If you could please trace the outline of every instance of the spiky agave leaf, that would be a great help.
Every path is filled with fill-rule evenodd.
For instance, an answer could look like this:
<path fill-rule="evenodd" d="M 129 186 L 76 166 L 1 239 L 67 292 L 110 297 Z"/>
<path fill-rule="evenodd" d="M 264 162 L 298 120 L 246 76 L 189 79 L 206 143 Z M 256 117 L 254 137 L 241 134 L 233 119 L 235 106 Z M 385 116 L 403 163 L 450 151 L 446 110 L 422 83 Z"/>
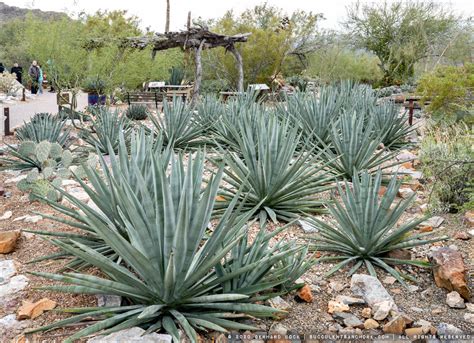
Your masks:
<path fill-rule="evenodd" d="M 407 141 L 407 136 L 416 129 L 416 126 L 408 126 L 408 121 L 407 112 L 400 114 L 400 107 L 391 102 L 385 102 L 376 106 L 375 106 L 373 115 L 374 119 L 374 128 L 376 132 L 383 133 L 382 142 L 385 146 L 391 150 L 397 150 L 405 147 L 410 144 Z"/>
<path fill-rule="evenodd" d="M 330 184 L 333 180 L 332 174 L 327 170 L 326 166 L 320 163 L 318 154 L 313 154 L 315 147 L 308 146 L 307 151 L 296 152 L 300 144 L 300 135 L 297 127 L 292 126 L 289 120 L 281 121 L 274 115 L 265 116 L 261 115 L 255 118 L 243 117 L 236 128 L 228 128 L 237 132 L 235 136 L 239 153 L 227 153 L 226 160 L 227 164 L 225 181 L 229 184 L 219 195 L 224 199 L 217 203 L 216 213 L 222 212 L 237 193 L 238 189 L 242 188 L 241 197 L 246 199 L 245 208 L 250 209 L 258 205 L 259 209 L 257 214 L 263 223 L 269 216 L 273 221 L 281 220 L 288 221 L 306 213 L 316 213 L 321 211 L 324 201 L 317 194 L 331 188 Z"/>
<path fill-rule="evenodd" d="M 90 145 L 89 149 L 94 151 L 97 149 L 103 154 L 109 154 L 109 144 L 112 148 L 112 152 L 116 153 L 118 149 L 120 133 L 122 133 L 127 142 L 132 129 L 130 121 L 127 117 L 123 115 L 121 116 L 118 110 L 112 111 L 105 107 L 100 107 L 96 116 L 91 121 L 91 129 L 82 128 L 80 134 L 84 141 Z"/>
<path fill-rule="evenodd" d="M 355 265 L 350 269 L 350 274 L 355 273 L 364 263 L 367 267 L 369 272 L 375 276 L 374 266 L 381 267 L 391 274 L 398 280 L 403 283 L 402 277 L 410 278 L 389 266 L 393 264 L 403 264 L 424 265 L 418 261 L 392 259 L 387 257 L 388 252 L 398 249 L 405 249 L 443 240 L 448 237 L 425 239 L 425 235 L 411 234 L 416 226 L 426 219 L 425 217 L 415 219 L 402 224 L 398 223 L 401 216 L 414 200 L 414 195 L 408 199 L 394 202 L 401 183 L 396 174 L 392 177 L 383 196 L 379 197 L 379 193 L 382 180 L 382 173 L 380 169 L 374 176 L 365 171 L 353 179 L 352 189 L 348 182 L 344 181 L 344 189 L 338 184 L 338 191 L 341 197 L 341 202 L 335 201 L 327 206 L 335 222 L 333 223 L 326 223 L 314 218 L 307 218 L 319 231 L 321 238 L 314 238 L 318 241 L 312 248 L 317 250 L 334 252 L 340 254 L 333 258 L 342 260 L 328 274 L 332 274 L 351 262 Z"/>
<path fill-rule="evenodd" d="M 21 141 L 32 141 L 38 143 L 45 141 L 52 143 L 57 143 L 66 148 L 69 144 L 70 129 L 65 129 L 65 121 L 62 121 L 59 116 L 54 116 L 48 113 L 39 113 L 34 115 L 29 122 L 24 122 L 24 124 L 16 130 L 16 136 Z"/>
<path fill-rule="evenodd" d="M 338 120 L 332 124 L 330 137 L 331 143 L 330 148 L 325 149 L 322 157 L 329 161 L 329 165 L 339 174 L 345 178 L 350 180 L 356 177 L 361 171 L 366 170 L 373 171 L 379 168 L 388 168 L 394 165 L 387 163 L 395 157 L 398 151 L 389 151 L 381 147 L 383 133 L 379 132 L 374 132 L 374 122 L 372 117 L 367 118 L 359 113 L 355 112 L 347 112 L 342 114 Z"/>
<path fill-rule="evenodd" d="M 202 140 L 203 131 L 205 131 L 205 127 L 201 126 L 196 120 L 193 108 L 180 99 L 175 97 L 171 103 L 165 99 L 163 102 L 163 116 L 158 115 L 158 117 L 150 116 L 149 118 L 151 119 L 156 131 L 163 135 L 164 142 L 171 148 L 178 150 L 200 146 L 206 142 Z"/>
<path fill-rule="evenodd" d="M 203 189 L 204 154 L 198 151 L 195 157 L 189 159 L 186 168 L 182 159 L 171 158 L 171 167 L 167 173 L 168 161 L 155 156 L 151 158 L 153 177 L 148 183 L 138 168 L 131 168 L 139 181 L 132 185 L 126 172 L 114 175 L 110 186 L 113 190 L 121 220 L 126 225 L 122 228 L 117 227 L 117 218 L 105 216 L 69 195 L 69 200 L 80 209 L 73 214 L 73 219 L 79 219 L 123 260 L 123 265 L 115 262 L 76 239 L 66 240 L 52 240 L 57 246 L 96 267 L 108 278 L 76 273 L 59 274 L 39 273 L 34 274 L 64 283 L 42 288 L 55 291 L 84 294 L 113 294 L 125 297 L 131 306 L 112 308 L 90 308 L 79 311 L 78 315 L 30 332 L 58 327 L 90 317 L 97 318 L 97 322 L 69 337 L 65 342 L 71 342 L 78 338 L 98 332 L 107 333 L 134 326 L 139 326 L 152 332 L 162 328 L 173 336 L 174 341 L 179 342 L 178 327 L 182 328 L 193 343 L 197 341 L 196 330 L 207 329 L 222 331 L 229 329 L 253 329 L 226 316 L 229 312 L 257 316 L 270 316 L 279 310 L 248 302 L 249 294 L 226 291 L 222 287 L 230 277 L 235 278 L 274 258 L 270 256 L 234 269 L 230 275 L 218 276 L 213 268 L 246 236 L 246 223 L 252 213 L 241 214 L 236 206 L 237 198 L 231 202 L 209 237 L 203 240 L 212 212 L 216 195 L 223 172 L 222 166 L 207 182 Z M 72 212 L 59 210 L 70 217 Z M 125 230 L 127 238 L 121 232 Z"/>

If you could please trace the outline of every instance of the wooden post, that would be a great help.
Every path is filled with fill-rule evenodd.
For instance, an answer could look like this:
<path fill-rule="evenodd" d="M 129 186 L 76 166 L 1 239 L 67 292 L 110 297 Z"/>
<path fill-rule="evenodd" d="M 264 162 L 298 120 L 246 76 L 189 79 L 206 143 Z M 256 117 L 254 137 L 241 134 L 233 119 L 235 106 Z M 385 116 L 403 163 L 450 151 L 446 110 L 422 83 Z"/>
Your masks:
<path fill-rule="evenodd" d="M 4 109 L 4 135 L 7 136 L 14 135 L 12 134 L 14 133 L 10 132 L 10 114 L 9 109 L 10 108 L 6 107 Z"/>
<path fill-rule="evenodd" d="M 195 51 L 195 80 L 192 99 L 191 101 L 191 105 L 194 106 L 199 98 L 200 87 L 202 80 L 202 67 L 201 54 L 205 41 L 205 39 L 203 39 L 200 44 L 199 47 L 194 49 Z"/>
<path fill-rule="evenodd" d="M 237 91 L 240 93 L 244 92 L 244 79 L 243 62 L 242 57 L 240 53 L 235 47 L 233 44 L 229 47 L 229 50 L 233 55 L 235 58 L 237 63 L 238 73 L 238 78 Z"/>
<path fill-rule="evenodd" d="M 24 101 L 22 102 L 26 101 L 25 89 L 23 86 L 22 91 L 22 97 L 21 101 Z"/>
<path fill-rule="evenodd" d="M 414 99 L 409 99 L 409 116 L 408 121 L 410 126 L 414 125 L 413 124 L 414 107 Z"/>

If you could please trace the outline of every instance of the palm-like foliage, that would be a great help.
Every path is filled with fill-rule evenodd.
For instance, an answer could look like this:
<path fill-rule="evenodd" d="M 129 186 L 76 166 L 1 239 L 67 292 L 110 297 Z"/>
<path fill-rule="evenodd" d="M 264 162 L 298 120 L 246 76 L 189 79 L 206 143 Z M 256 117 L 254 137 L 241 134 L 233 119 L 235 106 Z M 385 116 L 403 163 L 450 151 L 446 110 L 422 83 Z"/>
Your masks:
<path fill-rule="evenodd" d="M 156 130 L 163 135 L 164 142 L 170 147 L 177 150 L 195 147 L 204 143 L 201 139 L 204 129 L 196 120 L 194 110 L 182 100 L 178 98 L 173 98 L 172 104 L 164 99 L 163 104 L 163 116 L 154 117 L 150 116 Z"/>
<path fill-rule="evenodd" d="M 397 226 L 399 219 L 412 202 L 415 195 L 408 199 L 395 203 L 394 201 L 401 184 L 396 175 L 392 177 L 383 196 L 379 199 L 379 193 L 382 180 L 382 173 L 380 169 L 374 176 L 364 170 L 360 177 L 353 177 L 352 188 L 346 180 L 344 190 L 338 184 L 338 191 L 341 196 L 341 202 L 334 201 L 334 203 L 328 205 L 328 209 L 335 221 L 332 225 L 313 218 L 309 219 L 320 231 L 321 238 L 317 238 L 317 243 L 313 248 L 318 250 L 335 252 L 339 255 L 331 259 L 343 260 L 329 271 L 328 276 L 351 262 L 354 266 L 350 269 L 349 274 L 355 273 L 362 265 L 366 266 L 371 275 L 376 276 L 374 265 L 380 267 L 391 274 L 402 283 L 404 283 L 402 278 L 413 279 L 390 266 L 396 264 L 410 264 L 418 266 L 428 266 L 424 261 L 394 259 L 386 256 L 392 250 L 405 249 L 446 239 L 446 237 L 427 239 L 423 238 L 428 234 L 411 234 L 412 230 L 427 218 L 418 218 Z"/>
<path fill-rule="evenodd" d="M 64 147 L 68 145 L 70 130 L 65 128 L 65 121 L 62 121 L 58 116 L 54 116 L 48 113 L 38 113 L 31 118 L 30 122 L 24 122 L 24 125 L 16 130 L 16 136 L 21 141 L 30 141 L 38 143 L 42 141 L 47 141 L 53 143 L 57 143 Z"/>
<path fill-rule="evenodd" d="M 92 150 L 98 149 L 100 153 L 107 154 L 109 153 L 109 145 L 111 146 L 114 153 L 118 151 L 120 133 L 123 133 L 126 140 L 128 140 L 131 130 L 131 125 L 129 119 L 125 116 L 120 116 L 120 114 L 117 110 L 113 112 L 104 107 L 98 107 L 98 112 L 94 119 L 91 120 L 91 129 L 82 128 L 81 133 L 81 138 L 90 145 Z"/>
<path fill-rule="evenodd" d="M 360 171 L 365 170 L 373 170 L 378 167 L 387 168 L 392 165 L 384 164 L 395 157 L 397 151 L 389 151 L 381 148 L 382 137 L 383 133 L 374 132 L 374 122 L 370 117 L 367 121 L 364 115 L 360 115 L 356 112 L 347 113 L 342 114 L 337 122 L 332 125 L 330 138 L 331 142 L 330 149 L 326 149 L 323 155 L 330 162 L 330 166 L 338 173 L 349 180 L 357 176 Z"/>
<path fill-rule="evenodd" d="M 396 150 L 404 147 L 409 144 L 406 140 L 407 136 L 417 127 L 413 126 L 411 127 L 407 125 L 408 118 L 406 112 L 400 115 L 398 106 L 393 103 L 385 102 L 379 106 L 375 106 L 373 115 L 374 119 L 374 129 L 378 132 L 383 132 L 382 141 L 385 146 L 392 150 Z"/>
<path fill-rule="evenodd" d="M 223 171 L 222 167 L 203 185 L 204 155 L 199 151 L 194 159 L 190 158 L 185 168 L 182 159 L 172 158 L 168 173 L 168 160 L 157 157 L 151 157 L 152 178 L 148 180 L 137 167 L 129 167 L 138 181 L 132 183 L 127 171 L 112 175 L 110 186 L 115 197 L 117 210 L 125 227 L 119 227 L 113 214 L 111 217 L 84 204 L 72 195 L 64 194 L 80 211 L 74 212 L 73 217 L 87 224 L 90 230 L 102 240 L 119 256 L 123 263 L 119 264 L 76 239 L 51 241 L 63 249 L 96 267 L 108 278 L 76 273 L 59 274 L 39 273 L 34 274 L 65 283 L 65 285 L 48 286 L 43 289 L 65 292 L 87 294 L 113 294 L 125 297 L 129 306 L 109 308 L 79 308 L 67 310 L 78 315 L 32 331 L 61 327 L 69 323 L 74 323 L 86 318 L 94 318 L 98 321 L 71 336 L 65 343 L 100 331 L 104 334 L 135 326 L 142 327 L 150 332 L 164 330 L 173 336 L 174 341 L 179 342 L 178 327 L 182 328 L 193 343 L 197 341 L 196 330 L 254 329 L 250 326 L 231 319 L 236 317 L 250 315 L 259 317 L 270 316 L 278 310 L 249 302 L 249 296 L 287 281 L 282 279 L 248 276 L 257 268 L 268 273 L 275 271 L 280 276 L 291 270 L 304 270 L 304 266 L 289 266 L 285 264 L 287 255 L 301 253 L 302 249 L 281 245 L 270 254 L 263 254 L 257 262 L 247 255 L 256 251 L 241 244 L 246 234 L 246 223 L 252 213 L 240 214 L 241 206 L 236 208 L 237 198 L 231 202 L 210 235 L 205 236 Z M 242 251 L 236 255 L 251 262 L 243 264 L 232 258 L 224 259 L 238 245 Z M 246 282 L 236 282 L 238 291 L 227 282 L 245 276 Z M 72 212 L 59 210 L 70 217 Z M 96 171 L 97 181 L 100 174 Z"/>
<path fill-rule="evenodd" d="M 298 128 L 292 126 L 289 121 L 280 122 L 275 115 L 261 116 L 254 118 L 244 116 L 238 125 L 235 136 L 239 153 L 227 153 L 226 160 L 229 167 L 225 170 L 226 176 L 225 181 L 230 185 L 220 194 L 225 200 L 218 202 L 218 213 L 227 207 L 229 203 L 242 187 L 241 199 L 246 198 L 245 206 L 248 210 L 258 205 L 260 218 L 263 223 L 268 216 L 274 221 L 281 219 L 287 221 L 304 213 L 314 213 L 320 211 L 323 203 L 317 194 L 330 188 L 329 184 L 334 178 L 318 160 L 318 156 L 313 155 L 314 148 L 308 147 L 307 151 L 297 152 L 301 136 L 298 132 Z"/>

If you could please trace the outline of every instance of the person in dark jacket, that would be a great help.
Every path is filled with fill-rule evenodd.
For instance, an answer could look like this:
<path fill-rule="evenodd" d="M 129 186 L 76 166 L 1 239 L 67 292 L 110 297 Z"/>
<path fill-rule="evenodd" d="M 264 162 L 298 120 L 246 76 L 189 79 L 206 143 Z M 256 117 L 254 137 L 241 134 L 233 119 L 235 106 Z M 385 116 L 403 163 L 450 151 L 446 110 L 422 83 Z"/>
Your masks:
<path fill-rule="evenodd" d="M 5 70 L 5 68 L 1 62 L 0 63 L 0 73 L 3 73 Z"/>
<path fill-rule="evenodd" d="M 29 68 L 28 73 L 31 78 L 31 94 L 37 94 L 38 90 L 38 84 L 40 75 L 40 71 L 38 67 L 37 62 L 38 61 L 34 60 Z"/>
<path fill-rule="evenodd" d="M 19 83 L 22 83 L 22 75 L 23 71 L 22 67 L 19 66 L 18 63 L 14 63 L 14 65 L 11 69 L 11 73 L 16 75 L 16 78 Z"/>

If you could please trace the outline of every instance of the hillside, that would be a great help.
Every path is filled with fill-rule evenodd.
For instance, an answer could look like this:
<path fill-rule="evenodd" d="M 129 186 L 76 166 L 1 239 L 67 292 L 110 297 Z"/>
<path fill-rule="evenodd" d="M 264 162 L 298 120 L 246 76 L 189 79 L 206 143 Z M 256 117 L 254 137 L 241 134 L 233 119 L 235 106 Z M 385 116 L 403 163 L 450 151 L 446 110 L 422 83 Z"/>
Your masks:
<path fill-rule="evenodd" d="M 32 9 L 22 8 L 14 6 L 10 6 L 0 1 L 0 24 L 10 20 L 19 18 L 23 18 L 30 13 L 34 15 L 45 19 L 61 17 L 66 15 L 65 13 L 49 11 L 42 11 L 38 9 Z"/>

